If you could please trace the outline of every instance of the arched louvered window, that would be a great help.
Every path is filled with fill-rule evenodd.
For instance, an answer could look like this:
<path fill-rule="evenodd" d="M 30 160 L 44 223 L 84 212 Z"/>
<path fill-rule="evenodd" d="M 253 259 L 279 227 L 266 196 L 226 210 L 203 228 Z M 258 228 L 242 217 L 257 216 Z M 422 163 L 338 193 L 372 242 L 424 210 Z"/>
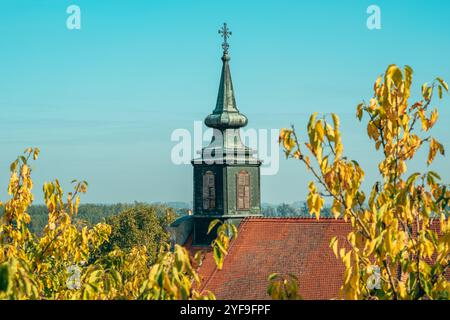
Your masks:
<path fill-rule="evenodd" d="M 204 173 L 203 178 L 203 207 L 205 210 L 214 209 L 216 205 L 215 181 L 215 177 L 213 172 L 212 171 L 208 171 Z"/>
<path fill-rule="evenodd" d="M 250 176 L 248 172 L 246 171 L 240 171 L 237 175 L 237 210 L 249 210 L 250 208 Z"/>

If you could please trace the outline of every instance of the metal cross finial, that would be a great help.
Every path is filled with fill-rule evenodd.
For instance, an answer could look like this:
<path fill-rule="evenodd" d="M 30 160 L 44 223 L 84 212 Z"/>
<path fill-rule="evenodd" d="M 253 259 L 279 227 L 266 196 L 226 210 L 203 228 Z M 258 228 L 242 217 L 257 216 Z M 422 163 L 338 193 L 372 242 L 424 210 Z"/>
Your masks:
<path fill-rule="evenodd" d="M 224 53 L 228 53 L 228 51 L 229 45 L 227 41 L 228 37 L 232 35 L 232 33 L 228 28 L 226 23 L 224 23 L 222 28 L 218 31 L 224 39 L 224 42 L 222 43 L 222 47 L 224 51 Z"/>

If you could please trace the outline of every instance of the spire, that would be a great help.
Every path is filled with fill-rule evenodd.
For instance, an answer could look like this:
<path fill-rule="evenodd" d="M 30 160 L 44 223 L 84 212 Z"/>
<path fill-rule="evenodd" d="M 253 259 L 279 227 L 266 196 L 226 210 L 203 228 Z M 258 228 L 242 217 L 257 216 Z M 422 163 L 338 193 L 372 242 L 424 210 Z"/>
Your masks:
<path fill-rule="evenodd" d="M 237 108 L 234 93 L 229 63 L 230 59 L 228 52 L 229 47 L 228 40 L 232 33 L 229 30 L 225 22 L 223 26 L 219 31 L 219 34 L 224 38 L 224 42 L 222 44 L 223 54 L 221 59 L 223 63 L 217 100 L 215 110 L 205 120 L 205 124 L 209 127 L 221 129 L 232 128 L 237 128 L 244 127 L 248 121 L 245 115 L 241 114 Z"/>

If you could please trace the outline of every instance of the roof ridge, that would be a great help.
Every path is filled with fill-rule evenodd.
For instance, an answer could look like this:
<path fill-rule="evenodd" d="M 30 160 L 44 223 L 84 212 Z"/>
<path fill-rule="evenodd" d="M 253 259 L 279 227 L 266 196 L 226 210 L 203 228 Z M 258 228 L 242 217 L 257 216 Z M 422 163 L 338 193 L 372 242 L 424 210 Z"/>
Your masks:
<path fill-rule="evenodd" d="M 261 222 L 271 220 L 279 222 L 297 222 L 318 223 L 348 223 L 348 221 L 346 221 L 342 218 L 326 217 L 320 217 L 320 219 L 316 219 L 315 217 L 254 217 L 250 216 L 243 219 L 246 221 Z"/>

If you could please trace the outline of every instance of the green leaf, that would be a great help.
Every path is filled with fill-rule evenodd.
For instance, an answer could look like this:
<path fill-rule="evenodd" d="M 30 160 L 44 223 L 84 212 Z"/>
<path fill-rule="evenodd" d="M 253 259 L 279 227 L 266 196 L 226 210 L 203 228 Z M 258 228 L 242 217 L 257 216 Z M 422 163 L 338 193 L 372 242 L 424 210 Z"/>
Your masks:
<path fill-rule="evenodd" d="M 220 270 L 222 269 L 223 261 L 223 257 L 221 252 L 217 246 L 214 246 L 213 251 L 213 256 L 218 269 Z"/>
<path fill-rule="evenodd" d="M 220 223 L 223 223 L 218 219 L 216 219 L 212 221 L 211 222 L 208 228 L 207 234 L 211 234 L 210 233 L 215 226 Z"/>
<path fill-rule="evenodd" d="M 215 243 L 215 244 L 224 255 L 228 254 L 227 253 L 227 251 L 221 242 L 216 240 Z"/>
<path fill-rule="evenodd" d="M 278 275 L 277 273 L 273 273 L 269 275 L 268 280 L 271 281 L 275 279 Z"/>
<path fill-rule="evenodd" d="M 406 182 L 407 185 L 410 186 L 415 183 L 416 179 L 420 176 L 420 173 L 416 172 L 417 173 L 413 173 L 410 177 L 409 176 Z"/>
<path fill-rule="evenodd" d="M 10 271 L 9 266 L 7 262 L 6 262 L 0 265 L 0 292 L 7 292 L 9 288 L 10 284 Z"/>
<path fill-rule="evenodd" d="M 428 174 L 439 180 L 441 180 L 441 179 L 440 175 L 433 171 L 429 171 Z"/>
<path fill-rule="evenodd" d="M 16 160 L 12 163 L 11 163 L 10 167 L 10 171 L 12 172 L 16 170 L 18 165 L 18 159 Z"/>

